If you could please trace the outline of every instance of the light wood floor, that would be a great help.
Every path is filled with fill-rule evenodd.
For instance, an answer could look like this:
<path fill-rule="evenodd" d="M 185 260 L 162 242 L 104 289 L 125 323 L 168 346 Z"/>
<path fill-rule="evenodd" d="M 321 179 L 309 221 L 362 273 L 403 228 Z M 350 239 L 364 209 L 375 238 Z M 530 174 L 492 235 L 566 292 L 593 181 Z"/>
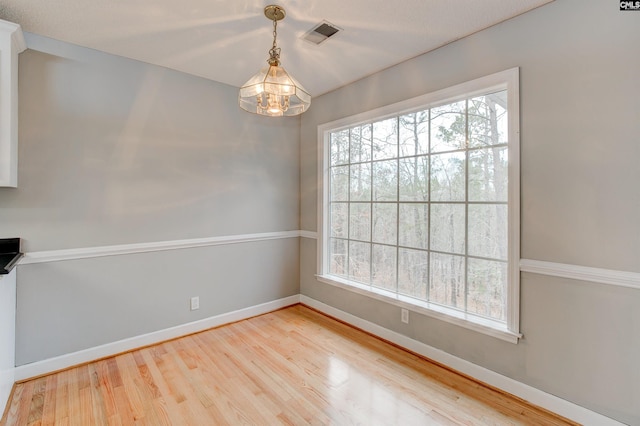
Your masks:
<path fill-rule="evenodd" d="M 85 365 L 16 385 L 1 425 L 269 425 L 277 424 L 360 425 L 560 425 L 572 424 L 547 412 L 528 405 L 521 400 L 497 392 L 298 304 L 286 309 Z"/>

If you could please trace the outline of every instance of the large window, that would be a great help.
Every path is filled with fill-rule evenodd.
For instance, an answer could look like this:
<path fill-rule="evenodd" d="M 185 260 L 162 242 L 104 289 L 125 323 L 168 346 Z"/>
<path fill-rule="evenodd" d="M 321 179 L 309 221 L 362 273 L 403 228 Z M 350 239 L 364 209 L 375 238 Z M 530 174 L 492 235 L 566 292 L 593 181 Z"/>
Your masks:
<path fill-rule="evenodd" d="M 518 191 L 518 70 L 510 70 L 405 102 L 322 126 L 319 135 L 323 144 L 322 172 L 323 190 L 321 222 L 321 279 L 362 291 L 390 301 L 513 341 L 517 341 L 518 327 L 519 196 Z"/>

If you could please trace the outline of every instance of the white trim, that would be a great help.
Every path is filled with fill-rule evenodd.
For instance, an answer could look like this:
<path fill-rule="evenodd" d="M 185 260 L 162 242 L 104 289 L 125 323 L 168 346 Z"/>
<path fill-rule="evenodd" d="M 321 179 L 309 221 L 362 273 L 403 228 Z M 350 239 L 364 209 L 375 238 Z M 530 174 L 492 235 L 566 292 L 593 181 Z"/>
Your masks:
<path fill-rule="evenodd" d="M 27 49 L 20 25 L 5 21 L 0 19 L 0 187 L 17 187 L 18 181 L 18 54 Z"/>
<path fill-rule="evenodd" d="M 317 166 L 318 173 L 316 185 L 316 192 L 318 199 L 316 220 L 317 218 L 317 223 L 316 258 L 316 274 L 322 275 L 329 269 L 324 250 L 325 245 L 328 238 L 329 214 L 325 214 L 325 206 L 329 206 L 329 167 L 331 163 L 329 142 L 329 133 L 334 122 L 318 126 L 318 139 Z"/>
<path fill-rule="evenodd" d="M 520 259 L 520 271 L 526 272 L 585 281 L 630 288 L 640 289 L 640 273 L 606 269 L 542 261 L 527 259 Z"/>
<path fill-rule="evenodd" d="M 300 232 L 300 236 L 304 238 L 313 239 L 317 239 L 318 237 L 318 233 L 314 231 L 309 231 L 301 230 Z"/>
<path fill-rule="evenodd" d="M 360 286 L 356 283 L 347 281 L 341 282 L 336 277 L 330 276 L 322 276 L 316 275 L 318 281 L 355 293 L 393 305 L 427 316 L 449 323 L 511 343 L 517 344 L 522 336 L 522 334 L 512 332 L 503 324 L 445 307 L 434 304 L 413 299 L 409 297 L 364 285 Z M 468 318 L 473 317 L 473 320 Z"/>
<path fill-rule="evenodd" d="M 322 136 L 326 132 L 351 127 L 357 125 L 413 112 L 417 109 L 431 108 L 488 93 L 492 90 L 504 90 L 512 84 L 519 74 L 519 68 L 515 67 L 469 81 L 402 101 L 325 123 L 318 126 L 318 135 Z M 323 137 L 319 137 L 320 142 Z"/>
<path fill-rule="evenodd" d="M 18 54 L 26 50 L 27 46 L 22 30 L 20 25 L 15 23 L 3 20 L 0 20 L 0 31 L 12 34 L 11 35 L 11 42 L 13 48 Z"/>
<path fill-rule="evenodd" d="M 503 72 L 507 89 L 508 133 L 508 227 L 508 275 L 506 317 L 508 329 L 519 334 L 520 320 L 520 272 L 519 268 L 520 252 L 520 205 L 521 201 L 520 194 L 520 133 L 519 68 L 515 67 L 511 70 Z"/>
<path fill-rule="evenodd" d="M 60 261 L 109 256 L 191 248 L 292 238 L 300 237 L 319 240 L 319 233 L 314 231 L 296 230 L 254 234 L 247 234 L 179 240 L 94 247 L 32 252 L 28 252 L 20 261 L 20 265 Z M 520 272 L 526 272 L 572 279 L 622 287 L 640 289 L 640 273 L 542 261 L 527 259 L 520 259 L 519 268 Z"/>
<path fill-rule="evenodd" d="M 15 381 L 21 381 L 48 374 L 77 365 L 116 355 L 122 353 L 205 330 L 267 313 L 299 303 L 300 295 L 296 295 L 238 310 L 169 328 L 117 341 L 25 365 L 15 367 Z"/>
<path fill-rule="evenodd" d="M 330 214 L 328 210 L 329 204 L 330 133 L 362 124 L 397 116 L 423 109 L 436 107 L 496 91 L 506 90 L 508 94 L 507 102 L 508 120 L 508 270 L 506 302 L 506 327 L 508 337 L 503 340 L 517 342 L 520 336 L 520 272 L 519 268 L 520 252 L 520 134 L 519 83 L 519 67 L 509 69 L 406 100 L 322 124 L 317 127 L 317 174 L 317 227 L 318 231 L 317 252 L 317 275 L 327 278 L 329 268 L 327 256 L 329 236 L 328 222 Z M 462 320 L 455 314 L 450 322 L 467 324 L 473 322 L 477 317 L 470 315 Z M 495 332 L 486 334 L 505 336 L 500 325 Z M 449 314 L 439 310 L 434 316 L 443 319 Z M 423 311 L 432 309 L 425 304 L 417 309 Z M 486 330 L 491 327 L 481 323 L 479 329 Z"/>
<path fill-rule="evenodd" d="M 300 302 L 310 307 L 347 323 L 392 343 L 472 377 L 477 380 L 516 396 L 538 406 L 580 423 L 585 424 L 595 424 L 603 426 L 621 426 L 622 424 L 610 418 L 515 380 L 462 359 L 438 349 L 345 312 L 337 309 L 304 295 L 300 295 Z"/>
<path fill-rule="evenodd" d="M 317 202 L 317 230 L 316 253 L 316 274 L 323 275 L 328 268 L 326 261 L 325 251 L 327 240 L 325 227 L 329 213 L 328 208 L 329 168 L 330 164 L 329 157 L 329 131 L 331 127 L 331 123 L 318 126 L 317 131 L 317 182 L 316 186 Z"/>
<path fill-rule="evenodd" d="M 82 248 L 32 252 L 26 253 L 19 263 L 19 265 L 100 257 L 171 250 L 252 242 L 301 237 L 302 231 L 286 231 L 252 234 L 232 235 L 193 239 L 128 244 Z"/>

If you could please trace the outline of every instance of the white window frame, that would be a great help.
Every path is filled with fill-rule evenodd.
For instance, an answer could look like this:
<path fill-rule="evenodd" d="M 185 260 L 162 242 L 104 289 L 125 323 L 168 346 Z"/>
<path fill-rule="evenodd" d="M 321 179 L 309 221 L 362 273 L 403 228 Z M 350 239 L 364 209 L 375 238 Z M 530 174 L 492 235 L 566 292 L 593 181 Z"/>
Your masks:
<path fill-rule="evenodd" d="M 405 309 L 432 317 L 492 336 L 515 344 L 522 336 L 519 331 L 520 289 L 520 157 L 519 68 L 513 68 L 373 110 L 340 119 L 318 126 L 318 212 L 317 277 L 319 281 L 395 305 Z M 506 323 L 479 318 L 477 316 L 403 296 L 367 285 L 363 285 L 328 274 L 327 244 L 329 240 L 328 212 L 330 132 L 415 111 L 421 108 L 426 109 L 501 90 L 507 90 L 508 126 L 508 270 Z"/>

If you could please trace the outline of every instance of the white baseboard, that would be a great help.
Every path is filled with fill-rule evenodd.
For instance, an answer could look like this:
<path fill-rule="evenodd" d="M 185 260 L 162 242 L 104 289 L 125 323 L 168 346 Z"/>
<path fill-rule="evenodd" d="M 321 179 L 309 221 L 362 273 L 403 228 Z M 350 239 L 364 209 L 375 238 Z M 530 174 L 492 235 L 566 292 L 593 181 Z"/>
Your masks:
<path fill-rule="evenodd" d="M 354 326 L 415 353 L 442 364 L 482 382 L 523 399 L 533 404 L 585 425 L 614 426 L 624 425 L 612 419 L 560 398 L 460 358 L 358 317 L 330 306 L 304 295 L 300 295 L 300 302 L 310 307 Z"/>
<path fill-rule="evenodd" d="M 299 303 L 300 295 L 295 295 L 289 297 L 215 316 L 146 334 L 129 338 L 95 347 L 16 367 L 15 372 L 15 381 L 22 381 L 71 367 L 154 344 L 230 323 L 239 321 Z"/>

